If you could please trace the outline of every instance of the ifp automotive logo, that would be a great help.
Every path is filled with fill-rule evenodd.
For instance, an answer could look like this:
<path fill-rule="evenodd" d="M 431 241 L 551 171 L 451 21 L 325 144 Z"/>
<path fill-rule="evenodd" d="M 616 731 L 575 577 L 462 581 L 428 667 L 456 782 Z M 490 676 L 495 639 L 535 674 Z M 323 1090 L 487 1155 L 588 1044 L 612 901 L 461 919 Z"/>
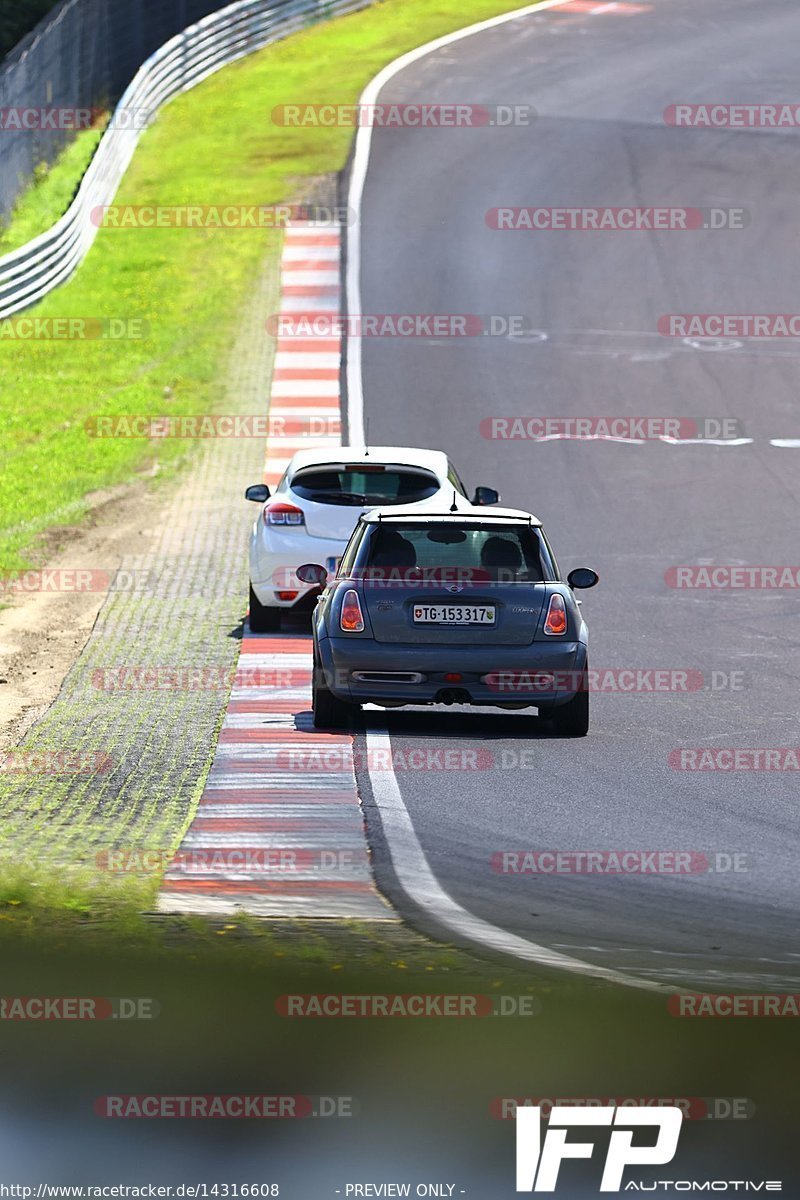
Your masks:
<path fill-rule="evenodd" d="M 562 1163 L 565 1159 L 592 1159 L 595 1147 L 592 1141 L 566 1141 L 570 1127 L 612 1127 L 599 1192 L 657 1191 L 704 1192 L 770 1192 L 783 1190 L 781 1180 L 719 1179 L 708 1180 L 660 1179 L 650 1182 L 623 1178 L 626 1168 L 659 1166 L 671 1163 L 676 1154 L 684 1112 L 682 1106 L 658 1103 L 658 1107 L 632 1107 L 625 1105 L 603 1105 L 577 1108 L 573 1103 L 549 1106 L 549 1119 L 544 1139 L 540 1129 L 547 1110 L 544 1106 L 516 1106 L 516 1192 L 555 1192 Z M 651 1134 L 640 1139 L 636 1134 L 647 1127 L 654 1127 L 657 1132 L 654 1142 Z"/>
<path fill-rule="evenodd" d="M 516 1192 L 554 1192 L 563 1159 L 591 1159 L 595 1147 L 591 1141 L 567 1142 L 567 1131 L 572 1127 L 602 1127 L 613 1126 L 599 1190 L 603 1192 L 620 1192 L 624 1172 L 627 1166 L 663 1165 L 672 1161 L 677 1150 L 683 1115 L 679 1106 L 667 1106 L 650 1110 L 613 1106 L 586 1108 L 552 1106 L 544 1140 L 541 1131 L 542 1112 L 539 1107 L 518 1108 L 516 1115 Z M 655 1144 L 633 1146 L 634 1130 L 651 1125 L 658 1130 Z"/>

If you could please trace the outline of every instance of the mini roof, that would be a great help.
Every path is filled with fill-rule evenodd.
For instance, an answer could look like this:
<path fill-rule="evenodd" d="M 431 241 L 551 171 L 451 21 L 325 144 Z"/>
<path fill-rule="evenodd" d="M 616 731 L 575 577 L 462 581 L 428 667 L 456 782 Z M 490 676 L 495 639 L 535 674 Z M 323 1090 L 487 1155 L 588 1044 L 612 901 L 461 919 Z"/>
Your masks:
<path fill-rule="evenodd" d="M 444 522 L 459 523 L 467 519 L 471 522 L 486 523 L 488 527 L 495 522 L 516 523 L 541 527 L 541 521 L 532 514 L 518 509 L 479 506 L 471 505 L 459 497 L 459 506 L 457 511 L 442 510 L 438 505 L 436 510 L 425 504 L 396 505 L 374 508 L 365 513 L 362 519 L 368 523 L 404 521 L 414 520 L 421 522 L 439 523 Z"/>

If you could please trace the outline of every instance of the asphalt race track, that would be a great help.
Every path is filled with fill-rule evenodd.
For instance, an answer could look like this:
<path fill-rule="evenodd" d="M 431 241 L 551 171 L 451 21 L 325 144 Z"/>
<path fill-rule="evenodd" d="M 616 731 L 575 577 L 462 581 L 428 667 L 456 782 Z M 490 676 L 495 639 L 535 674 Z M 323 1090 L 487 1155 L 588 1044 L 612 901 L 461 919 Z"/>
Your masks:
<path fill-rule="evenodd" d="M 798 595 L 791 590 L 676 590 L 663 577 L 675 565 L 797 565 L 800 450 L 770 444 L 798 436 L 798 352 L 789 341 L 686 342 L 658 334 L 658 318 L 669 313 L 789 313 L 796 309 L 800 271 L 797 200 L 800 189 L 800 130 L 692 129 L 669 126 L 662 115 L 671 103 L 788 101 L 799 94 L 796 51 L 800 16 L 792 0 L 660 0 L 649 4 L 563 7 L 523 17 L 446 46 L 399 73 L 384 88 L 380 100 L 532 105 L 539 116 L 532 126 L 374 130 L 362 210 L 362 312 L 522 314 L 536 333 L 522 337 L 362 339 L 364 407 L 373 444 L 425 444 L 448 449 L 468 485 L 497 486 L 505 503 L 533 510 L 543 520 L 564 571 L 583 564 L 600 571 L 601 586 L 584 594 L 593 668 L 666 668 L 702 672 L 702 689 L 664 694 L 596 694 L 589 738 L 563 741 L 533 715 L 459 709 L 368 711 L 367 728 L 389 730 L 394 752 L 418 748 L 490 751 L 491 765 L 476 769 L 397 769 L 397 781 L 426 857 L 441 886 L 471 914 L 539 944 L 644 979 L 689 986 L 798 990 L 798 772 L 673 769 L 668 756 L 680 748 L 778 748 L 798 744 Z M 594 440 L 490 440 L 478 428 L 487 417 L 520 415 L 736 418 L 744 434 L 729 445 Z M 488 227 L 484 215 L 495 206 L 629 206 L 744 208 L 746 228 L 679 231 L 501 231 Z M 689 875 L 503 874 L 490 867 L 493 852 L 517 850 L 672 850 L 739 856 L 738 870 L 696 871 Z M 368 808 L 380 883 L 411 922 L 432 927 L 394 882 L 375 809 Z M 370 781 L 362 766 L 359 781 L 369 806 Z"/>

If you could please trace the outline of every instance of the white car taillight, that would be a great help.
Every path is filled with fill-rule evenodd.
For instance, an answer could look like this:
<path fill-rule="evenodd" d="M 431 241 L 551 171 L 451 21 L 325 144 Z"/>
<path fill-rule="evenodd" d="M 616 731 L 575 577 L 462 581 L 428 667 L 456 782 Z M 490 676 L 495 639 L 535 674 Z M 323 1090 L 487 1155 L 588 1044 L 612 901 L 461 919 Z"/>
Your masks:
<path fill-rule="evenodd" d="M 340 628 L 347 632 L 359 632 L 364 631 L 365 625 L 358 595 L 354 589 L 349 589 L 345 592 L 340 617 Z"/>
<path fill-rule="evenodd" d="M 282 502 L 272 502 L 266 504 L 263 510 L 263 517 L 265 524 L 272 526 L 305 526 L 305 517 L 303 511 L 294 505 Z"/>

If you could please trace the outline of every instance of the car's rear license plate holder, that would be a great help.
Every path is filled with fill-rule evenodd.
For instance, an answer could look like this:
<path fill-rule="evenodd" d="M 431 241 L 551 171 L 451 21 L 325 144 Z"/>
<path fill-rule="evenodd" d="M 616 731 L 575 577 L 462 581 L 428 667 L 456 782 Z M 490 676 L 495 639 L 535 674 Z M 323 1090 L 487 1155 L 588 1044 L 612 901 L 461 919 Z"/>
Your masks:
<path fill-rule="evenodd" d="M 496 623 L 496 606 L 491 605 L 459 604 L 455 605 L 441 604 L 413 604 L 412 609 L 412 621 L 415 625 L 456 626 L 490 626 Z"/>

